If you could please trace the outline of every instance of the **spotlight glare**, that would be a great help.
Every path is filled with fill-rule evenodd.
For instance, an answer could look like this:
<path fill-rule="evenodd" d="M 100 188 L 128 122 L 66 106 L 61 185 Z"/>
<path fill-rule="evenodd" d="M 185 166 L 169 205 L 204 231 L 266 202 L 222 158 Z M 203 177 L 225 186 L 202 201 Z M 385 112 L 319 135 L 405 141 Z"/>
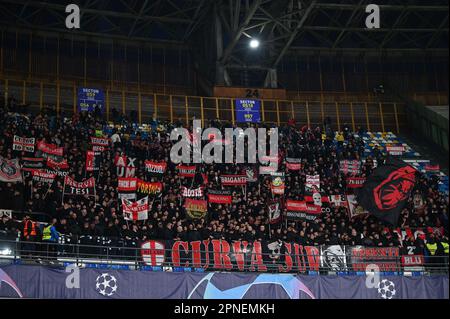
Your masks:
<path fill-rule="evenodd" d="M 254 39 L 253 38 L 250 42 L 250 47 L 254 49 L 258 48 L 260 44 L 260 42 L 258 40 Z"/>

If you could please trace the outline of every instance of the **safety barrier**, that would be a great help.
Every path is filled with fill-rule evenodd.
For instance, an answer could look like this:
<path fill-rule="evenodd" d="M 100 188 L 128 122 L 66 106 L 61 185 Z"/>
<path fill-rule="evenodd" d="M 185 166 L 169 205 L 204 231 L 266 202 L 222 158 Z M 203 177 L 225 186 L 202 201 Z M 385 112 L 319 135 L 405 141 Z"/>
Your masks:
<path fill-rule="evenodd" d="M 115 268 L 168 271 L 221 271 L 268 272 L 281 272 L 315 274 L 361 274 L 372 271 L 395 275 L 428 274 L 449 274 L 448 256 L 425 256 L 421 254 L 411 255 L 407 253 L 400 253 L 398 248 L 387 247 L 337 246 L 303 246 L 292 243 L 284 243 L 268 252 L 261 250 L 261 242 L 255 242 L 252 247 L 236 250 L 234 241 L 232 250 L 220 240 L 211 240 L 210 250 L 203 240 L 202 245 L 198 242 L 191 247 L 192 243 L 173 241 L 173 248 L 167 248 L 162 241 L 149 241 L 141 245 L 137 241 L 87 236 L 76 238 L 64 238 L 60 243 L 28 242 L 0 239 L 0 262 L 7 263 L 12 261 L 23 264 L 33 263 L 66 265 L 76 264 L 92 268 Z M 283 251 L 282 246 L 290 248 Z M 275 241 L 268 245 L 274 245 Z"/>
<path fill-rule="evenodd" d="M 291 119 L 295 119 L 299 125 L 315 125 L 323 123 L 325 119 L 329 118 L 337 130 L 342 130 L 343 126 L 347 125 L 355 132 L 359 127 L 363 127 L 370 131 L 390 131 L 398 134 L 407 124 L 404 104 L 395 102 L 332 102 L 322 97 L 318 100 L 273 100 L 265 99 L 261 100 L 261 120 L 266 123 L 285 124 Z M 183 123 L 189 124 L 194 117 L 203 121 L 217 118 L 221 120 L 236 123 L 235 112 L 235 99 L 229 98 L 174 95 L 152 93 L 141 90 L 113 90 L 105 88 L 105 118 L 109 121 L 113 121 L 113 108 L 120 114 L 129 114 L 135 111 L 138 123 L 148 123 L 153 116 L 173 122 L 179 120 Z M 2 79 L 0 83 L 0 92 L 6 92 L 5 97 L 14 97 L 18 104 L 29 106 L 26 111 L 37 112 L 47 106 L 55 107 L 57 113 L 69 116 L 77 112 L 77 84 L 66 82 L 47 82 L 35 80 L 22 80 Z"/>

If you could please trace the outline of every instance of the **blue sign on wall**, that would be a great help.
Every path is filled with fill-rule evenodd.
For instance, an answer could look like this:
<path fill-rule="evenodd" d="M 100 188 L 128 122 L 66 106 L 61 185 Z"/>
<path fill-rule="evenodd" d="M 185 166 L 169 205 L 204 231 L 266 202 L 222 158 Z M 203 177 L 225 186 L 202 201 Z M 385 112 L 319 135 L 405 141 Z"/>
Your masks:
<path fill-rule="evenodd" d="M 237 122 L 242 123 L 248 122 L 253 123 L 259 123 L 261 120 L 261 103 L 259 100 L 241 99 L 236 99 L 236 116 Z"/>
<path fill-rule="evenodd" d="M 104 105 L 104 95 L 103 91 L 99 89 L 87 88 L 79 88 L 78 93 L 78 111 L 85 111 L 92 112 L 95 110 L 96 106 L 100 108 L 101 111 L 103 111 Z"/>

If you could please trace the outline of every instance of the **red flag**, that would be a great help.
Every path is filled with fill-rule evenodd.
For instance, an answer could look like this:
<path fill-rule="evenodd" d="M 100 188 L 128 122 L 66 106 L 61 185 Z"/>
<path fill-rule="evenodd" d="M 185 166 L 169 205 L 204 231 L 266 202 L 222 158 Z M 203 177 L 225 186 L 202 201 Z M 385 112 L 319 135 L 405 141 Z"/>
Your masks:
<path fill-rule="evenodd" d="M 195 176 L 196 170 L 196 166 L 186 166 L 180 165 L 176 168 L 178 168 L 179 175 L 183 177 L 187 177 L 192 178 Z"/>
<path fill-rule="evenodd" d="M 87 151 L 86 156 L 86 171 L 89 172 L 93 172 L 95 169 L 95 155 L 94 151 Z"/>

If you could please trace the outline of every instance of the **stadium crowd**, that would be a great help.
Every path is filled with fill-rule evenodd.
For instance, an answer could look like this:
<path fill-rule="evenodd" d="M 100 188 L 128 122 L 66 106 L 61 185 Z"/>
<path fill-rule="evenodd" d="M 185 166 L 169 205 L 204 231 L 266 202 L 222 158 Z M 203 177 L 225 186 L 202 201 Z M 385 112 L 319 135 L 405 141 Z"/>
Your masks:
<path fill-rule="evenodd" d="M 407 245 L 425 247 L 424 240 L 448 243 L 448 197 L 438 191 L 438 178 L 421 175 L 413 193 L 422 199 L 423 205 L 418 209 L 415 205 L 413 195 L 401 215 L 398 226 L 390 226 L 367 214 L 351 218 L 346 208 L 332 206 L 330 212 L 325 212 L 314 221 L 283 221 L 277 224 L 270 224 L 266 207 L 272 196 L 270 186 L 270 176 L 259 176 L 258 183 L 249 183 L 245 193 L 241 188 L 232 188 L 233 200 L 232 205 L 210 204 L 206 218 L 196 220 L 188 219 L 181 204 L 180 185 L 196 188 L 206 182 L 199 173 L 192 179 L 178 176 L 175 164 L 170 162 L 169 155 L 172 144 L 168 135 L 174 127 L 182 126 L 181 121 L 173 123 L 161 122 L 154 118 L 150 123 L 151 131 L 145 138 L 132 123 L 133 113 L 128 118 L 113 110 L 114 123 L 122 125 L 120 129 L 114 129 L 111 135 L 112 147 L 102 153 L 100 168 L 97 179 L 95 198 L 67 196 L 63 199 L 63 178 L 59 177 L 52 186 L 32 182 L 29 177 L 24 183 L 0 183 L 0 208 L 27 212 L 27 217 L 19 223 L 4 215 L 0 222 L 0 230 L 20 231 L 25 240 L 38 241 L 42 237 L 38 228 L 30 238 L 29 231 L 23 227 L 32 216 L 31 212 L 42 212 L 51 216 L 59 233 L 74 236 L 82 235 L 116 237 L 127 240 L 144 241 L 150 239 L 185 240 L 190 241 L 210 238 L 232 240 L 256 240 L 277 239 L 311 245 L 334 245 L 396 246 Z M 343 131 L 336 136 L 329 120 L 317 127 L 299 127 L 292 120 L 289 125 L 280 128 L 280 155 L 284 158 L 302 158 L 303 168 L 300 172 L 292 172 L 286 176 L 286 191 L 285 198 L 302 199 L 305 194 L 305 175 L 320 174 L 322 195 L 347 194 L 346 179 L 339 169 L 340 160 L 363 160 L 362 177 L 370 175 L 374 167 L 374 159 L 379 163 L 385 158 L 380 150 L 371 157 L 364 158 L 364 141 L 345 126 Z M 69 164 L 69 176 L 78 181 L 88 178 L 93 174 L 85 171 L 86 151 L 91 149 L 90 138 L 107 125 L 100 112 L 77 114 L 67 120 L 62 113 L 59 117 L 53 109 L 47 108 L 37 115 L 12 114 L 0 109 L 0 156 L 6 159 L 29 157 L 27 153 L 14 151 L 12 145 L 14 135 L 35 138 L 64 148 L 64 154 Z M 137 158 L 136 176 L 147 181 L 144 160 L 164 161 L 168 163 L 166 173 L 160 178 L 152 177 L 152 181 L 162 181 L 164 188 L 162 195 L 154 199 L 147 221 L 125 221 L 120 208 L 117 189 L 118 182 L 114 158 L 121 154 Z M 221 189 L 219 175 L 241 173 L 245 165 L 215 164 L 202 164 L 201 169 L 207 176 L 206 189 Z M 395 231 L 396 228 L 426 229 L 426 237 L 408 238 L 403 243 Z M 222 129 L 232 125 L 216 119 L 210 121 L 209 125 Z"/>

